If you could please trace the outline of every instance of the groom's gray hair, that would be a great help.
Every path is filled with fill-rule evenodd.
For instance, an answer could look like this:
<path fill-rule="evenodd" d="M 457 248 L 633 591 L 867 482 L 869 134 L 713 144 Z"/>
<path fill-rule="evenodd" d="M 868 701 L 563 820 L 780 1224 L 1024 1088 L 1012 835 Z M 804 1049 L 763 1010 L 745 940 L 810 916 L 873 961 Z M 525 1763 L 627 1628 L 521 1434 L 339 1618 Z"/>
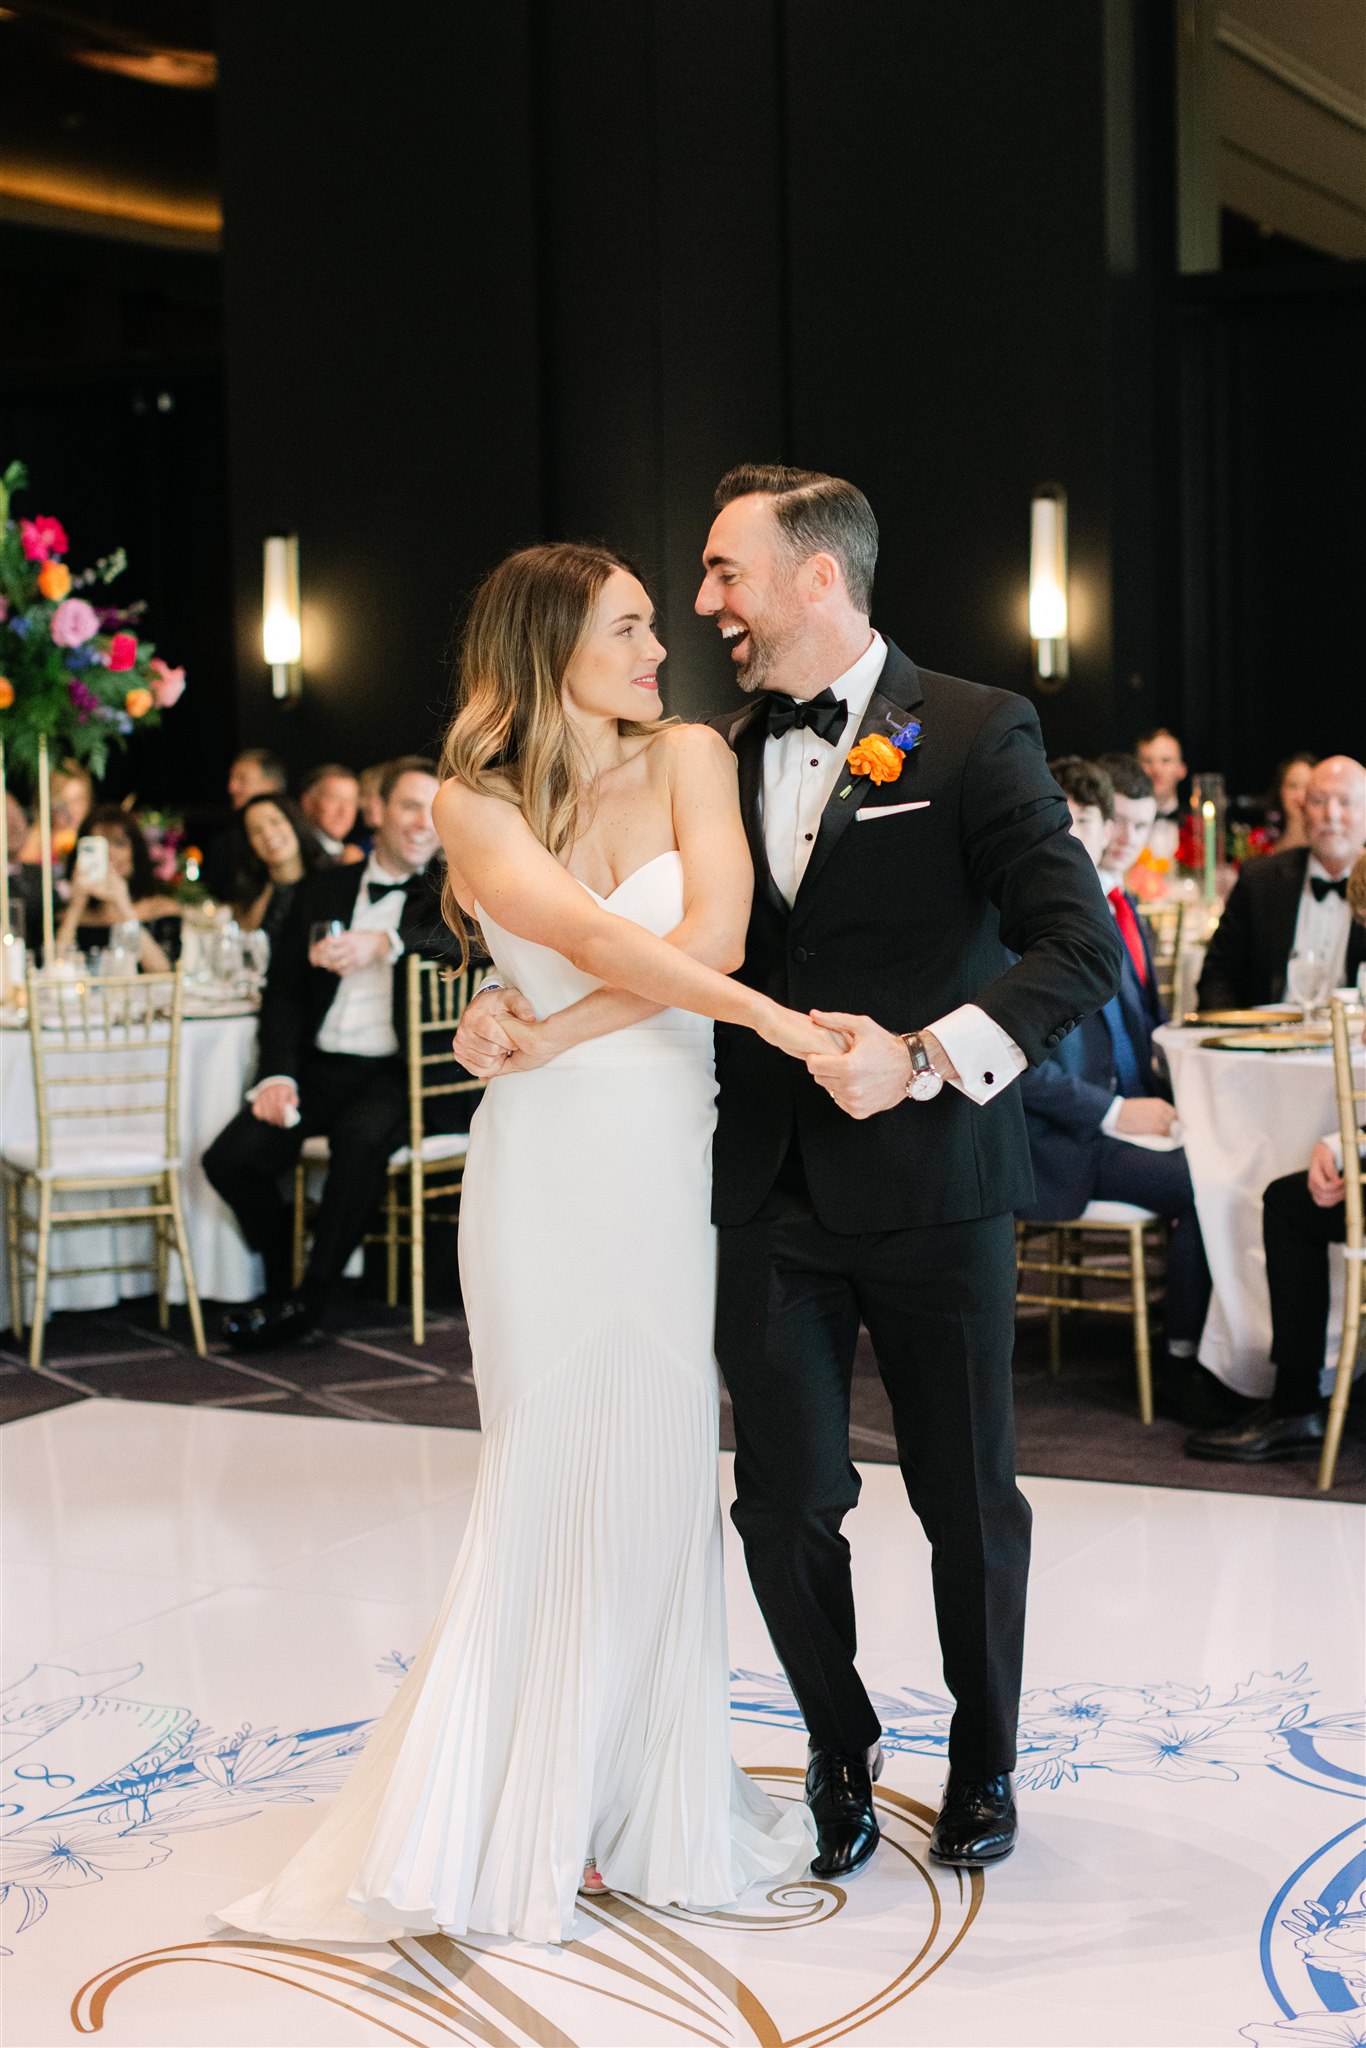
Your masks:
<path fill-rule="evenodd" d="M 856 486 L 838 477 L 794 467 L 756 464 L 734 467 L 720 481 L 713 496 L 716 511 L 740 497 L 755 495 L 772 497 L 774 516 L 794 562 L 821 551 L 839 561 L 851 602 L 863 613 L 870 613 L 879 537 L 877 523 L 866 497 Z"/>

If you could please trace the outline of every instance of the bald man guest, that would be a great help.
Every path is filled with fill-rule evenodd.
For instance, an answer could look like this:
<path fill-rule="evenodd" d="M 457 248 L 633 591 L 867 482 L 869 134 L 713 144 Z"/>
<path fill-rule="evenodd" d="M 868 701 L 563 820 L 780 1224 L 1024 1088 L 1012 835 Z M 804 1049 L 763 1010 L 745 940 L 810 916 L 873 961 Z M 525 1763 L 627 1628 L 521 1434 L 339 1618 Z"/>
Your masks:
<path fill-rule="evenodd" d="M 1309 846 L 1255 859 L 1244 866 L 1209 947 L 1196 997 L 1200 1009 L 1241 1008 L 1277 1002 L 1284 997 L 1290 956 L 1312 951 L 1325 959 L 1324 987 L 1352 984 L 1366 958 L 1366 930 L 1353 919 L 1346 899 L 1347 877 L 1366 843 L 1366 769 L 1356 760 L 1338 754 L 1314 768 L 1304 808 Z"/>

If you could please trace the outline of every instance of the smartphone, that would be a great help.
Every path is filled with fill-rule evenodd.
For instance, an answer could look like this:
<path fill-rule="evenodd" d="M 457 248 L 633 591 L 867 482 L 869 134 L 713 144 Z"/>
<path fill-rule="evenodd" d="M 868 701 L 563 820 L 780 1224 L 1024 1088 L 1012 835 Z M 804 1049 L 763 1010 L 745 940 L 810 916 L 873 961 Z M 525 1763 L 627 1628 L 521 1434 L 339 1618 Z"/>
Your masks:
<path fill-rule="evenodd" d="M 102 835 L 94 834 L 80 837 L 76 844 L 75 877 L 87 885 L 103 883 L 107 878 L 109 869 L 109 840 Z"/>

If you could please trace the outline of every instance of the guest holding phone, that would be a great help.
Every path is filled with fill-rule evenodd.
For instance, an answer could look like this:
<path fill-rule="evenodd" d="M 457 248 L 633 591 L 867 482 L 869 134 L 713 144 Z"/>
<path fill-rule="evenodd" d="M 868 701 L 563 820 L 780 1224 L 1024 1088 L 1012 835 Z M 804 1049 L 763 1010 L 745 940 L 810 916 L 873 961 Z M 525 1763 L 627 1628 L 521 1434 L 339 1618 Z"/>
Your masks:
<path fill-rule="evenodd" d="M 138 965 L 145 972 L 168 971 L 180 949 L 180 908 L 174 899 L 159 891 L 146 841 L 134 817 L 118 806 L 101 806 L 91 811 L 67 865 L 71 894 L 56 934 L 57 953 L 72 946 L 88 951 L 109 945 L 115 926 L 138 927 Z"/>

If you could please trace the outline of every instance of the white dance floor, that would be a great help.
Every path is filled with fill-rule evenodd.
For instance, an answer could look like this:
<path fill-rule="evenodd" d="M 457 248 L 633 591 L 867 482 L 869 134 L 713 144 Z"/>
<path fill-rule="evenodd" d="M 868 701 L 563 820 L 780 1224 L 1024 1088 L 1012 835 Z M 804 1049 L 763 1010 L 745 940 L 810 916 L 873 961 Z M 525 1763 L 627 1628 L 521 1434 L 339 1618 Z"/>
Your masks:
<path fill-rule="evenodd" d="M 886 1838 L 871 1867 L 845 1889 L 808 1882 L 709 1916 L 595 1902 L 566 1950 L 433 1937 L 350 1951 L 209 1938 L 203 1916 L 264 1879 L 313 1821 L 426 1629 L 447 1577 L 467 1510 L 479 1439 L 461 1432 L 90 1400 L 3 1429 L 5 1615 L 0 1825 L 5 1841 L 3 2038 L 7 2048 L 40 2048 L 95 2033 L 114 2048 L 233 2044 L 476 2043 L 482 2048 L 652 2048 L 659 2043 L 824 2048 L 825 2043 L 1168 2048 L 1344 2048 L 1366 2042 L 1366 1862 L 1362 1762 L 1362 1512 L 1352 1506 L 1034 1480 L 1035 1556 L 1021 1751 L 1022 1845 L 1013 1860 L 971 1884 L 929 1864 L 924 1851 L 940 1785 L 946 1716 L 928 1593 L 927 1553 L 892 1467 L 865 1467 L 863 1501 L 851 1522 L 866 1682 L 877 1691 L 891 1758 L 879 1795 Z M 779 1796 L 798 1793 L 804 1745 L 750 1595 L 736 1541 L 728 1536 L 735 1752 Z"/>

